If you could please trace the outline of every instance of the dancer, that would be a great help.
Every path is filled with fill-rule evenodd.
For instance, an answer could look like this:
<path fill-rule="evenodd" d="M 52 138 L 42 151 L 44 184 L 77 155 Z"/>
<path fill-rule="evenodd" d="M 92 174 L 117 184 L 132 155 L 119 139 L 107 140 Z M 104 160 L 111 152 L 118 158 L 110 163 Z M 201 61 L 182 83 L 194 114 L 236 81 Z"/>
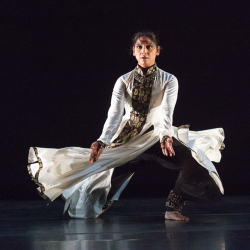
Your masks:
<path fill-rule="evenodd" d="M 157 37 L 151 32 L 139 32 L 133 36 L 132 49 L 138 63 L 135 69 L 119 78 L 115 85 L 112 96 L 111 104 L 102 134 L 98 140 L 91 145 L 92 150 L 74 147 L 59 149 L 30 148 L 28 169 L 33 179 L 39 186 L 38 191 L 43 197 L 52 201 L 61 194 L 65 201 L 65 208 L 71 217 L 82 218 L 88 218 L 97 217 L 111 205 L 113 200 L 117 200 L 134 173 L 139 168 L 143 168 L 143 162 L 154 164 L 181 171 L 173 189 L 167 197 L 165 219 L 180 220 L 189 220 L 180 213 L 186 200 L 203 200 L 216 201 L 220 199 L 223 188 L 218 174 L 211 161 L 219 162 L 221 157 L 220 150 L 223 146 L 224 133 L 222 128 L 196 132 L 189 131 L 189 126 L 182 126 L 178 128 L 172 126 L 173 113 L 177 98 L 178 84 L 176 77 L 158 68 L 155 62 L 156 56 L 160 56 L 160 48 Z M 126 112 L 123 117 L 124 107 Z"/>

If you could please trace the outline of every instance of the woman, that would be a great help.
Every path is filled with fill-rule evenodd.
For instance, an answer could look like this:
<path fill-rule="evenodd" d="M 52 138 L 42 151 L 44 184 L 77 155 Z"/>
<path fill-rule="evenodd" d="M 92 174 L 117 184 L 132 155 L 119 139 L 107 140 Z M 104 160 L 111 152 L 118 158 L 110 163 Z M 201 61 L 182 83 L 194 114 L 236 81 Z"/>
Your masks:
<path fill-rule="evenodd" d="M 39 186 L 38 190 L 43 197 L 52 200 L 62 194 L 66 201 L 65 208 L 71 217 L 84 218 L 96 217 L 109 207 L 113 200 L 118 199 L 122 191 L 128 183 L 133 174 L 141 165 L 141 161 L 157 164 L 172 169 L 181 170 L 174 188 L 167 199 L 165 219 L 184 220 L 189 220 L 180 213 L 186 200 L 219 200 L 223 189 L 221 182 L 216 170 L 211 161 L 220 161 L 221 156 L 219 151 L 223 143 L 224 137 L 223 128 L 197 132 L 188 131 L 188 126 L 183 126 L 176 128 L 172 126 L 172 117 L 177 98 L 178 84 L 176 77 L 158 68 L 155 63 L 156 56 L 160 56 L 160 48 L 156 36 L 151 32 L 138 32 L 133 39 L 133 54 L 138 62 L 137 67 L 132 71 L 120 77 L 115 84 L 112 96 L 111 104 L 102 134 L 98 140 L 91 145 L 92 150 L 80 148 L 49 149 L 35 148 L 30 149 L 28 169 L 33 179 Z M 161 151 L 156 143 L 160 140 Z M 114 167 L 122 166 L 117 169 L 113 175 Z M 124 107 L 126 112 L 123 117 Z"/>

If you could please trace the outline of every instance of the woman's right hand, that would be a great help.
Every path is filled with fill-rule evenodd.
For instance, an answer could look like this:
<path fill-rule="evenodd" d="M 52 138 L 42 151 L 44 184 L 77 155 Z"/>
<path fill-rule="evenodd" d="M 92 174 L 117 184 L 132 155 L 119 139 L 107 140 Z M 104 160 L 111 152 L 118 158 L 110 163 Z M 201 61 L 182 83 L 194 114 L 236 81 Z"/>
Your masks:
<path fill-rule="evenodd" d="M 92 149 L 89 160 L 90 163 L 93 164 L 97 161 L 101 154 L 103 153 L 104 149 L 103 145 L 97 141 L 95 142 L 93 142 L 90 148 Z"/>

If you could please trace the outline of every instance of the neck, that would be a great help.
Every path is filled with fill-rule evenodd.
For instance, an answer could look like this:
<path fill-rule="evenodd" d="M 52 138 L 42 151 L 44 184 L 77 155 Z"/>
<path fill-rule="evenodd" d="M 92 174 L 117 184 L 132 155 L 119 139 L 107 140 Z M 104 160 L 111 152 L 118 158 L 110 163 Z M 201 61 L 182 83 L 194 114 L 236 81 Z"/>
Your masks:
<path fill-rule="evenodd" d="M 144 75 L 146 75 L 147 71 L 149 67 L 145 68 L 142 68 L 143 74 Z"/>
<path fill-rule="evenodd" d="M 148 69 L 154 65 L 153 63 L 151 66 L 146 66 L 148 67 L 144 66 L 141 66 L 139 63 L 139 65 L 141 68 L 143 72 L 143 75 L 146 75 Z"/>

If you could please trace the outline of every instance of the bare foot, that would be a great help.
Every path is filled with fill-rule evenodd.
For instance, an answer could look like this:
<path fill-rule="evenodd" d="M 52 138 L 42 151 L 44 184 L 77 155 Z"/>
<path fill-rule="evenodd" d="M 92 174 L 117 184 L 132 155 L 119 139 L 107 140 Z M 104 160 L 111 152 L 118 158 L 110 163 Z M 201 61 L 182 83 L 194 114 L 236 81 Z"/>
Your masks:
<path fill-rule="evenodd" d="M 165 219 L 168 220 L 172 220 L 185 221 L 189 221 L 189 218 L 185 216 L 183 216 L 180 212 L 176 211 L 166 211 L 165 214 Z"/>

